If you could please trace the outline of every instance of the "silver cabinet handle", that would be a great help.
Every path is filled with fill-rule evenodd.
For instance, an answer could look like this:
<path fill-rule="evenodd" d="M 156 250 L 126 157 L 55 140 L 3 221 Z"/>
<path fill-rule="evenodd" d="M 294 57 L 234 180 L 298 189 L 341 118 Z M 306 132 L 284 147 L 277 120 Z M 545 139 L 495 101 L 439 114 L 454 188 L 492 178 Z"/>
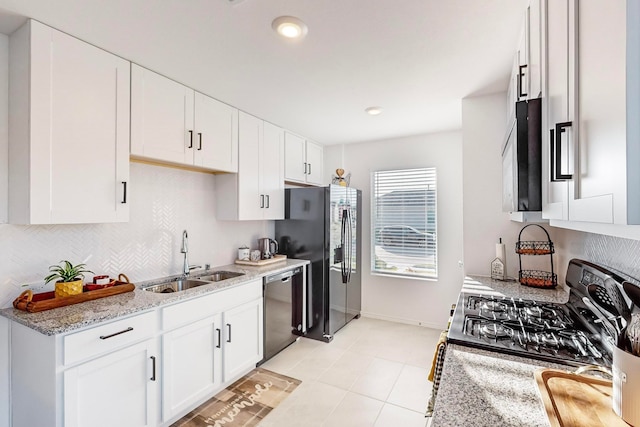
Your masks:
<path fill-rule="evenodd" d="M 270 206 L 270 200 L 269 195 L 266 195 L 266 206 L 264 207 L 269 208 Z"/>
<path fill-rule="evenodd" d="M 228 334 L 227 341 L 225 342 L 231 343 L 231 325 L 229 324 L 227 324 L 228 330 Z"/>
<path fill-rule="evenodd" d="M 265 206 L 265 197 L 264 195 L 260 195 L 260 208 L 264 208 Z"/>
<path fill-rule="evenodd" d="M 307 164 L 305 161 L 304 166 L 304 173 L 306 176 L 307 172 Z"/>
<path fill-rule="evenodd" d="M 216 348 L 221 348 L 221 329 L 217 328 L 216 327 L 217 339 L 217 343 Z"/>
<path fill-rule="evenodd" d="M 308 163 L 308 175 L 311 175 L 312 174 L 311 163 Z"/>

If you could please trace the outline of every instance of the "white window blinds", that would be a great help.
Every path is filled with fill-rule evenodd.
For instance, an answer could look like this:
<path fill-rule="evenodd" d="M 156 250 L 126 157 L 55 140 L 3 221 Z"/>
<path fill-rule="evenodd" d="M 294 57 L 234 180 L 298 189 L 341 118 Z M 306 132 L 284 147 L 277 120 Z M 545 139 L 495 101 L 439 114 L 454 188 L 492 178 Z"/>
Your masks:
<path fill-rule="evenodd" d="M 422 278 L 437 278 L 436 199 L 436 168 L 420 168 L 402 170 L 380 171 L 372 173 L 372 246 L 372 273 Z"/>

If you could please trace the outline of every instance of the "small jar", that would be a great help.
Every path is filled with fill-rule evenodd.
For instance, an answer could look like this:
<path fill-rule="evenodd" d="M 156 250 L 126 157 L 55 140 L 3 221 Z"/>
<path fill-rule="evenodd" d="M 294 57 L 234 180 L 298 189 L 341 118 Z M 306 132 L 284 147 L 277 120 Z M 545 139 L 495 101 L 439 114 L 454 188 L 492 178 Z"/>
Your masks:
<path fill-rule="evenodd" d="M 238 249 L 238 259 L 241 260 L 249 260 L 250 258 L 250 250 L 248 247 L 244 246 Z"/>

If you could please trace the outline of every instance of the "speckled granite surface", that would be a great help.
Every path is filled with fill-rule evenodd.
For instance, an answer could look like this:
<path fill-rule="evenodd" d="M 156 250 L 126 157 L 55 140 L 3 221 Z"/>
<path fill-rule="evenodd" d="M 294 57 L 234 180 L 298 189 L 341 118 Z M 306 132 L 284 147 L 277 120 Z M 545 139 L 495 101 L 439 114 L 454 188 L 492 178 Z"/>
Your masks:
<path fill-rule="evenodd" d="M 536 370 L 544 368 L 553 368 L 567 370 L 566 366 L 450 344 L 447 348 L 440 387 L 437 397 L 431 427 L 485 427 L 489 426 L 548 427 L 549 423 L 534 376 Z"/>
<path fill-rule="evenodd" d="M 524 286 L 516 281 L 504 281 L 494 280 L 489 277 L 470 275 L 465 278 L 464 283 L 462 288 L 462 292 L 486 295 L 501 296 L 550 302 L 567 303 L 570 290 L 564 285 L 559 285 L 553 289 L 543 289 Z"/>
<path fill-rule="evenodd" d="M 205 285 L 179 292 L 163 294 L 144 291 L 139 288 L 167 281 L 168 277 L 137 283 L 135 291 L 37 313 L 30 313 L 10 308 L 0 310 L 1 315 L 40 332 L 46 335 L 57 335 L 109 320 L 184 300 L 208 293 L 216 292 L 231 287 L 243 284 L 249 281 L 304 265 L 310 264 L 305 260 L 288 259 L 284 261 L 262 267 L 242 266 L 234 264 L 212 268 L 208 272 L 204 270 L 195 271 L 190 274 L 194 278 L 215 271 L 231 271 L 244 273 L 244 275 L 219 282 Z M 180 278 L 177 274 L 171 278 Z"/>
<path fill-rule="evenodd" d="M 543 406 L 534 376 L 535 371 L 542 368 L 572 369 L 566 366 L 457 345 L 449 344 L 447 348 L 441 381 L 430 427 L 484 427 L 489 426 L 548 427 L 549 423 Z M 504 282 L 481 276 L 467 276 L 461 292 L 563 303 L 568 300 L 568 288 L 560 285 L 554 289 L 540 289 L 522 286 L 516 281 Z"/>

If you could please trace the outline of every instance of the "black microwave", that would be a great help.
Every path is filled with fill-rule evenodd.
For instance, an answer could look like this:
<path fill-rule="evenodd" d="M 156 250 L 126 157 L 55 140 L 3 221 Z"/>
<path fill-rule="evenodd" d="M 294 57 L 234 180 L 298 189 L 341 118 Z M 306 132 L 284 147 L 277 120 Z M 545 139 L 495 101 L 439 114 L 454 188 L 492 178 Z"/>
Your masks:
<path fill-rule="evenodd" d="M 541 114 L 541 98 L 516 102 L 515 119 L 510 122 L 502 152 L 503 192 L 503 212 L 509 212 L 542 211 L 542 196 L 541 192 L 542 180 L 541 171 L 542 167 Z"/>

